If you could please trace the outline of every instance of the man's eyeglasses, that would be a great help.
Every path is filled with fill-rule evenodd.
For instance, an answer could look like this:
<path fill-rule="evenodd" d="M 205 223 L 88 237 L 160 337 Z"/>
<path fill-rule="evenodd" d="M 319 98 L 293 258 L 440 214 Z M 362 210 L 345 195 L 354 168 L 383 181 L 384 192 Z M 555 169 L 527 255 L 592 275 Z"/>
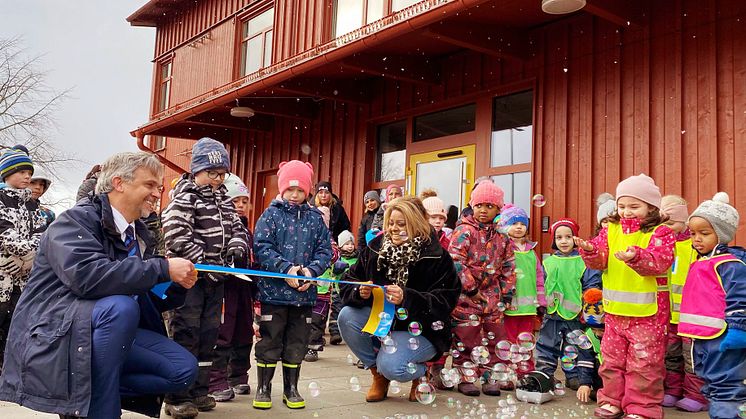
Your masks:
<path fill-rule="evenodd" d="M 217 178 L 223 179 L 227 176 L 228 172 L 221 172 L 209 170 L 207 171 L 207 175 L 210 179 L 215 180 L 219 179 Z"/>

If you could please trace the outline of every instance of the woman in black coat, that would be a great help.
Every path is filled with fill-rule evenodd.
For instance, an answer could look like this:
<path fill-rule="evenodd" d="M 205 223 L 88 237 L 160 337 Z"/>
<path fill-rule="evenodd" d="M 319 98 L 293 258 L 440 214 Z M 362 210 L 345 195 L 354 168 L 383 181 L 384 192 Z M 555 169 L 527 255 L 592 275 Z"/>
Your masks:
<path fill-rule="evenodd" d="M 330 216 L 329 229 L 333 240 L 337 240 L 340 233 L 345 230 L 350 230 L 350 221 L 341 201 L 337 196 L 333 194 L 331 184 L 325 181 L 317 183 L 311 205 L 316 207 L 325 206 L 330 209 Z"/>
<path fill-rule="evenodd" d="M 342 285 L 340 292 L 344 307 L 339 315 L 339 325 L 342 336 L 352 351 L 372 371 L 373 383 L 365 399 L 370 402 L 385 400 L 390 380 L 413 382 L 409 398 L 414 401 L 418 379 L 427 373 L 425 362 L 439 358 L 451 345 L 450 314 L 457 302 L 462 288 L 451 257 L 440 245 L 427 219 L 426 211 L 417 197 L 402 197 L 390 202 L 384 216 L 384 233 L 371 241 L 361 253 L 357 262 L 346 274 L 345 280 L 364 282 L 371 281 L 375 284 L 385 286 L 385 297 L 398 308 L 389 334 L 383 341 L 362 332 L 370 314 L 372 303 L 372 288 L 362 285 Z M 373 351 L 377 346 L 382 346 L 380 352 Z"/>

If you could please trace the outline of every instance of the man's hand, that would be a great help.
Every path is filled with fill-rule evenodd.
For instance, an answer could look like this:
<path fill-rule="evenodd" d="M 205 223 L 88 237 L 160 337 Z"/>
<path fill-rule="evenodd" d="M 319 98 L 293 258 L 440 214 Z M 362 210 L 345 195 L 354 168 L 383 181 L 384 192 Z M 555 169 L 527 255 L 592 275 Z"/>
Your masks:
<path fill-rule="evenodd" d="M 579 401 L 586 403 L 590 401 L 591 387 L 587 385 L 581 385 L 578 389 L 576 395 Z"/>
<path fill-rule="evenodd" d="M 186 289 L 190 289 L 197 282 L 197 273 L 192 262 L 186 259 L 180 258 L 168 258 L 167 260 L 169 267 L 169 276 L 172 281 Z"/>
<path fill-rule="evenodd" d="M 362 282 L 359 288 L 359 294 L 362 299 L 369 299 L 372 294 L 372 287 L 364 285 L 367 284 L 372 284 L 372 280 L 367 282 L 363 283 Z"/>

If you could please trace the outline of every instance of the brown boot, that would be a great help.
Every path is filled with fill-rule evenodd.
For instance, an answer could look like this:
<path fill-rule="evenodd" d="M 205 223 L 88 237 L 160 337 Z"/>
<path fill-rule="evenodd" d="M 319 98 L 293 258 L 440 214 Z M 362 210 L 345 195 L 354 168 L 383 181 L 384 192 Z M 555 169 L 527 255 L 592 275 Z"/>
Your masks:
<path fill-rule="evenodd" d="M 417 388 L 420 383 L 420 379 L 419 378 L 412 381 L 411 386 L 410 392 L 408 398 L 409 402 L 417 402 L 416 394 L 417 392 Z"/>
<path fill-rule="evenodd" d="M 371 367 L 370 370 L 373 376 L 373 380 L 370 388 L 366 396 L 366 402 L 378 402 L 382 401 L 386 399 L 389 386 L 390 380 L 386 379 L 383 375 L 379 374 L 376 367 Z"/>

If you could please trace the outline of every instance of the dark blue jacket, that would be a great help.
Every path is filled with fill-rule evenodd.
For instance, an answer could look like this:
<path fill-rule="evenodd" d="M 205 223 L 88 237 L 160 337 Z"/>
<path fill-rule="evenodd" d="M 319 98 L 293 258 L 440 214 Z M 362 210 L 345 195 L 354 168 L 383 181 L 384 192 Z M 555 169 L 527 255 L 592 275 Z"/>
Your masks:
<path fill-rule="evenodd" d="M 319 211 L 305 203 L 301 205 L 291 205 L 287 200 L 274 200 L 257 221 L 254 233 L 254 253 L 256 262 L 262 270 L 281 273 L 286 273 L 293 266 L 302 266 L 311 270 L 315 277 L 321 276 L 331 264 L 332 250 L 329 230 L 325 225 Z M 279 305 L 306 306 L 314 305 L 316 298 L 316 288 L 312 286 L 304 292 L 299 292 L 292 288 L 282 279 L 258 278 L 258 299 L 263 303 Z"/>
<path fill-rule="evenodd" d="M 140 308 L 140 326 L 166 335 L 160 312 L 183 304 L 186 290 L 175 284 L 168 288 L 166 300 L 160 300 L 148 291 L 156 284 L 170 280 L 166 259 L 153 257 L 154 243 L 143 221 L 134 221 L 141 248 L 145 249 L 143 259 L 130 257 L 116 228 L 107 195 L 89 195 L 71 209 L 62 213 L 42 237 L 29 280 L 15 310 L 10 328 L 0 384 L 0 399 L 20 404 L 39 411 L 87 417 L 91 394 L 91 314 L 98 299 L 113 295 L 137 295 Z M 148 405 L 133 405 L 123 400 L 123 407 L 140 412 L 160 411 L 160 399 L 153 397 L 140 399 Z"/>
<path fill-rule="evenodd" d="M 729 328 L 738 329 L 742 331 L 746 331 L 746 265 L 739 263 L 723 263 L 718 266 L 717 271 L 720 276 L 726 295 L 726 321 Z M 746 263 L 746 251 L 743 247 L 718 245 L 714 254 L 729 253 Z"/>

